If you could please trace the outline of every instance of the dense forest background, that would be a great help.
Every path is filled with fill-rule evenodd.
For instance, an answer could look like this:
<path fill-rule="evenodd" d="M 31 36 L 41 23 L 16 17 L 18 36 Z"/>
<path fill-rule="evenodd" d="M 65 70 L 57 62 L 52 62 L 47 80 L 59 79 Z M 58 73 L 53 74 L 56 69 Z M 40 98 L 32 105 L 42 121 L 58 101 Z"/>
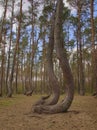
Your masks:
<path fill-rule="evenodd" d="M 51 17 L 56 4 L 56 0 L 31 0 L 33 1 L 27 0 L 16 0 L 18 1 L 12 0 L 0 0 L 0 7 L 2 11 L 0 18 L 0 96 L 7 95 L 9 98 L 14 93 L 24 93 L 31 92 L 44 94 L 47 93 L 49 94 L 52 91 L 49 85 L 49 80 L 46 67 L 47 59 L 46 57 L 47 53 L 47 47 L 49 40 L 50 33 Z M 87 93 L 92 94 L 97 93 L 97 12 L 96 8 L 97 0 L 67 0 L 68 4 L 68 7 L 64 6 L 63 23 L 64 47 L 65 47 L 64 51 L 66 51 L 72 71 L 74 79 L 75 86 L 75 90 L 78 94 L 83 95 Z M 60 65 L 59 60 L 57 59 L 55 51 L 53 53 L 53 61 L 54 71 L 57 77 L 61 87 L 60 88 L 61 93 L 64 93 L 65 82 L 63 74 Z"/>

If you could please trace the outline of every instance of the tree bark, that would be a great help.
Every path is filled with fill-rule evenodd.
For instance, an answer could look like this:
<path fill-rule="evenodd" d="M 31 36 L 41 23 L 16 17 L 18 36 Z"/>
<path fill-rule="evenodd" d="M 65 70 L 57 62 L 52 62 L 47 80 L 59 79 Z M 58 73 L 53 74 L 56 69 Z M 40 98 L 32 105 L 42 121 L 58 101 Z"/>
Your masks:
<path fill-rule="evenodd" d="M 61 102 L 55 105 L 51 105 L 43 106 L 45 105 L 37 106 L 36 107 L 34 110 L 34 112 L 41 113 L 53 113 L 51 114 L 55 113 L 66 112 L 69 108 L 70 107 L 73 100 L 74 94 L 74 83 L 73 78 L 69 64 L 67 58 L 64 48 L 64 45 L 62 31 L 62 22 L 63 6 L 63 2 L 62 0 L 58 0 L 57 4 L 56 13 L 55 26 L 54 35 L 55 47 L 58 60 L 59 58 L 60 65 L 62 69 L 66 85 L 67 89 L 67 94 L 65 99 Z"/>
<path fill-rule="evenodd" d="M 2 35 L 4 30 L 3 30 L 5 22 L 7 10 L 8 2 L 8 0 L 5 0 L 5 2 L 4 13 L 3 18 L 1 23 L 0 36 L 0 43 L 1 43 L 5 44 L 6 42 L 2 39 Z"/>
<path fill-rule="evenodd" d="M 10 68 L 10 57 L 11 49 L 12 35 L 13 21 L 14 9 L 14 5 L 15 1 L 13 0 L 12 3 L 12 8 L 11 21 L 10 34 L 10 38 L 8 52 L 8 62 L 6 76 L 6 91 L 8 94 L 8 80 Z"/>
<path fill-rule="evenodd" d="M 20 13 L 19 22 L 18 29 L 17 38 L 16 42 L 15 49 L 14 53 L 13 58 L 12 68 L 9 80 L 8 88 L 8 92 L 7 97 L 12 97 L 12 92 L 13 94 L 12 89 L 12 85 L 14 72 L 14 69 L 16 61 L 16 55 L 18 50 L 20 37 L 21 21 L 22 15 L 22 0 L 21 0 L 20 9 Z"/>
<path fill-rule="evenodd" d="M 52 56 L 53 58 L 54 43 L 54 32 L 55 18 L 55 12 L 54 12 L 51 19 L 51 28 L 50 32 L 49 43 L 47 49 L 47 57 L 46 55 L 47 61 L 46 68 L 50 83 L 49 81 L 49 83 L 52 90 L 52 96 L 46 96 L 49 98 L 42 98 L 35 104 L 38 105 L 45 105 L 43 104 L 48 105 L 53 105 L 57 103 L 60 95 L 60 88 L 58 80 L 54 73 L 53 63 Z"/>
<path fill-rule="evenodd" d="M 79 0 L 78 2 L 78 12 L 77 10 L 78 14 L 78 36 L 79 50 L 79 75 L 80 83 L 80 87 L 79 94 L 83 96 L 84 94 L 85 96 L 85 92 L 84 81 L 84 73 L 83 64 L 83 60 L 82 47 L 81 34 L 81 8 L 82 8 Z"/>
<path fill-rule="evenodd" d="M 18 23 L 19 23 L 18 27 L 17 40 L 17 46 L 16 59 L 16 71 L 15 84 L 15 88 L 17 94 L 18 92 L 18 80 L 19 66 L 19 59 L 20 49 L 19 45 L 20 39 L 20 33 L 22 20 L 22 6 L 23 2 L 24 1 L 20 0 L 20 10 L 19 14 L 20 12 L 19 19 Z"/>
<path fill-rule="evenodd" d="M 80 94 L 80 79 L 79 76 L 80 78 L 79 73 L 79 50 L 78 37 L 78 28 L 76 28 L 76 34 L 77 46 L 77 86 L 78 94 Z"/>
<path fill-rule="evenodd" d="M 2 96 L 2 88 L 4 84 L 4 69 L 5 55 L 5 42 L 6 41 L 2 40 L 3 35 L 2 35 L 4 32 L 4 26 L 6 19 L 7 8 L 8 4 L 8 0 L 6 0 L 5 3 L 4 11 L 4 15 L 2 20 L 0 34 L 0 44 L 2 42 L 4 44 L 2 50 L 2 55 L 1 68 L 1 77 L 0 81 L 1 79 L 0 88 L 0 96 Z"/>
<path fill-rule="evenodd" d="M 34 34 L 34 26 L 35 20 L 34 11 L 33 6 L 34 8 L 34 1 L 32 0 L 31 2 L 32 16 L 31 21 L 32 19 L 32 28 L 31 37 L 32 41 L 31 39 L 32 43 L 32 45 L 31 50 L 32 48 L 31 57 L 31 61 L 30 74 L 30 91 L 33 92 L 34 88 L 32 85 L 33 69 L 34 64 L 34 60 L 36 52 L 37 45 L 35 45 Z M 37 44 L 37 43 L 36 42 L 36 44 Z"/>
<path fill-rule="evenodd" d="M 90 11 L 91 9 L 91 46 L 92 52 L 91 50 L 92 56 L 92 87 L 94 91 L 94 94 L 95 92 L 97 96 L 97 50 L 95 46 L 95 33 L 94 20 L 94 15 L 93 17 L 94 13 L 94 0 L 89 1 L 91 2 Z"/>

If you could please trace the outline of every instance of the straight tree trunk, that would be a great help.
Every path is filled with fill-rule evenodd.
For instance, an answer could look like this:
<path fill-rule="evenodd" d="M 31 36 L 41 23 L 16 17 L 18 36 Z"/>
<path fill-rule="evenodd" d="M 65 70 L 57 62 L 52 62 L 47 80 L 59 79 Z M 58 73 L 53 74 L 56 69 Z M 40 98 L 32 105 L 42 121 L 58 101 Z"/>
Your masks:
<path fill-rule="evenodd" d="M 16 75 L 15 80 L 16 84 L 15 85 L 16 93 L 18 93 L 18 76 L 19 62 L 19 55 L 20 51 L 19 53 L 20 50 L 19 45 L 20 37 L 20 33 L 22 20 L 22 3 L 23 5 L 22 0 L 20 2 L 20 11 L 19 22 L 18 20 L 19 23 L 18 28 L 17 41 L 17 46 L 16 59 Z"/>
<path fill-rule="evenodd" d="M 34 25 L 35 19 L 34 15 L 34 11 L 33 7 L 34 9 L 34 4 L 33 0 L 31 1 L 32 15 L 32 19 L 31 17 L 32 23 L 32 28 L 31 37 L 32 41 L 31 39 L 32 43 L 32 47 L 30 48 L 32 48 L 31 57 L 31 61 L 30 74 L 30 91 L 33 92 L 34 86 L 33 88 L 32 83 L 33 72 L 34 60 L 36 51 L 34 37 Z"/>
<path fill-rule="evenodd" d="M 94 20 L 94 15 L 93 17 L 94 13 L 94 0 L 89 1 L 91 2 L 90 11 L 91 9 L 91 46 L 92 52 L 91 50 L 92 56 L 92 87 L 94 91 L 94 94 L 95 92 L 97 96 L 97 57 L 96 59 L 97 55 L 97 51 L 96 53 L 97 49 L 95 47 L 95 33 Z"/>
<path fill-rule="evenodd" d="M 2 39 L 2 35 L 4 30 L 3 30 L 5 22 L 7 10 L 8 2 L 8 0 L 5 0 L 4 13 L 1 25 L 0 36 L 0 44 L 1 42 L 5 44 L 6 42 Z"/>
<path fill-rule="evenodd" d="M 0 97 L 2 97 L 2 92 L 4 84 L 4 72 L 5 74 L 4 69 L 5 63 L 4 65 L 5 59 L 5 45 L 3 45 L 2 50 L 2 55 L 1 68 L 1 78 L 0 91 Z"/>
<path fill-rule="evenodd" d="M 78 5 L 78 36 L 79 50 L 79 71 L 80 85 L 80 93 L 79 91 L 80 95 L 85 95 L 85 91 L 84 82 L 84 75 L 83 62 L 82 51 L 82 47 L 81 34 L 81 8 L 80 1 L 77 2 L 79 2 Z"/>
<path fill-rule="evenodd" d="M 8 4 L 8 0 L 5 1 L 4 13 L 1 26 L 0 35 L 0 44 L 2 42 L 4 44 L 2 50 L 2 55 L 1 68 L 1 78 L 0 91 L 0 96 L 2 96 L 2 88 L 4 84 L 4 67 L 5 57 L 4 59 L 5 55 L 5 41 L 2 40 L 3 36 L 1 35 L 5 32 L 3 32 L 4 30 L 4 26 L 6 19 L 7 8 Z"/>
<path fill-rule="evenodd" d="M 10 38 L 8 52 L 8 62 L 7 66 L 6 79 L 6 91 L 8 94 L 8 81 L 10 70 L 10 57 L 11 49 L 12 35 L 13 21 L 14 9 L 14 5 L 15 1 L 13 0 L 12 3 L 12 8 L 11 21 L 10 34 Z"/>
<path fill-rule="evenodd" d="M 19 23 L 18 27 L 17 38 L 16 42 L 15 49 L 14 53 L 13 58 L 12 68 L 9 80 L 8 88 L 8 92 L 7 96 L 10 97 L 12 97 L 12 92 L 13 94 L 12 87 L 13 77 L 14 73 L 14 69 L 16 61 L 16 55 L 18 50 L 20 37 L 21 21 L 22 17 L 22 0 L 21 1 L 20 8 L 20 12 Z"/>
<path fill-rule="evenodd" d="M 28 95 L 32 95 L 32 94 L 34 90 L 34 85 L 32 83 L 34 82 L 32 80 L 33 76 L 33 72 L 34 60 L 37 49 L 37 46 L 39 38 L 37 41 L 33 40 L 35 39 L 34 35 L 36 35 L 34 33 L 35 29 L 34 31 L 35 17 L 34 8 L 35 4 L 33 0 L 31 1 L 30 1 L 32 13 L 31 16 L 32 14 L 31 18 L 32 26 L 31 39 L 32 44 L 31 45 L 31 61 L 30 68 L 30 72 L 29 85 L 30 85 L 29 90 L 26 94 Z"/>
<path fill-rule="evenodd" d="M 21 62 L 22 60 L 21 65 L 21 76 L 22 86 L 22 90 L 23 94 L 25 89 L 24 88 L 24 76 L 25 78 L 24 71 L 24 67 L 25 69 L 24 62 L 24 54 L 22 49 L 21 56 Z"/>
<path fill-rule="evenodd" d="M 79 72 L 79 52 L 78 39 L 78 35 L 76 39 L 77 39 L 77 82 L 78 94 L 80 94 L 80 85 Z M 77 31 L 78 33 L 78 30 Z"/>

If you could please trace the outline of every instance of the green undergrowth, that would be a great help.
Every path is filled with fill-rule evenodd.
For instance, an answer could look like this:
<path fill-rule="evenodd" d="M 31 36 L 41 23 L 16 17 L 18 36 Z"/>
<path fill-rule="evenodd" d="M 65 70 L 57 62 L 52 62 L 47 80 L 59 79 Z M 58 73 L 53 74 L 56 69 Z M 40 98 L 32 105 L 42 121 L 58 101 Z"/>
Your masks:
<path fill-rule="evenodd" d="M 23 96 L 21 95 L 15 95 L 11 98 L 4 97 L 0 98 L 0 107 L 5 107 L 13 105 L 20 101 L 22 98 L 23 100 Z"/>
<path fill-rule="evenodd" d="M 0 100 L 0 107 L 13 105 L 14 103 L 15 102 L 11 99 L 5 99 L 7 100 L 4 99 L 2 100 Z"/>
<path fill-rule="evenodd" d="M 0 108 L 3 107 L 11 106 L 18 103 L 25 102 L 25 100 L 32 100 L 32 104 L 33 103 L 40 99 L 42 95 L 43 96 L 45 95 L 37 94 L 32 94 L 32 96 L 26 96 L 22 94 L 16 94 L 18 95 L 13 95 L 12 98 L 10 98 L 4 97 L 0 98 Z M 73 104 L 75 104 L 79 105 L 80 104 L 79 101 L 75 100 L 76 98 L 77 100 L 77 96 L 79 99 L 79 97 L 83 98 L 84 101 L 84 96 L 80 96 L 77 94 L 76 93 L 74 99 Z M 63 100 L 65 97 L 64 95 L 61 95 L 59 101 L 59 102 Z M 87 96 L 91 96 L 88 94 L 87 93 L 85 97 Z"/>
<path fill-rule="evenodd" d="M 13 95 L 11 98 L 3 97 L 0 98 L 0 108 L 5 107 L 11 106 L 15 104 L 22 103 L 20 102 L 25 102 L 25 100 L 32 100 L 34 102 L 38 100 L 40 98 L 41 98 L 42 95 L 38 94 L 36 94 L 38 95 L 34 94 L 31 96 L 26 96 L 22 94 L 15 94 L 17 95 Z"/>

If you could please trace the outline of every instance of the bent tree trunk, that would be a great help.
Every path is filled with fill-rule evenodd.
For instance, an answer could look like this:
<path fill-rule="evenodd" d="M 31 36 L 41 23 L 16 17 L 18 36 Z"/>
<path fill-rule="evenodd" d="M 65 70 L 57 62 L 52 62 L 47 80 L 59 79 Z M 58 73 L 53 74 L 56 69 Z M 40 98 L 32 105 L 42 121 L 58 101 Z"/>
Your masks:
<path fill-rule="evenodd" d="M 49 98 L 46 98 L 42 97 L 35 105 L 43 105 L 41 104 L 49 105 L 53 105 L 57 103 L 60 95 L 60 89 L 58 80 L 54 73 L 53 64 L 52 58 L 53 56 L 54 42 L 54 32 L 55 18 L 55 13 L 53 13 L 51 20 L 51 28 L 50 32 L 49 43 L 47 49 L 47 66 L 46 67 L 48 68 L 46 68 L 49 78 L 50 83 L 49 81 L 49 83 L 52 90 L 52 96 L 51 94 L 50 99 L 48 95 L 47 97 Z"/>
<path fill-rule="evenodd" d="M 41 113 L 55 113 L 66 112 L 69 108 L 70 107 L 73 100 L 74 94 L 74 83 L 73 78 L 69 64 L 67 58 L 64 48 L 63 40 L 62 31 L 62 22 L 63 6 L 63 0 L 58 0 L 56 12 L 55 26 L 54 35 L 55 47 L 57 55 L 57 57 L 59 60 L 63 73 L 67 89 L 67 94 L 63 101 L 58 104 L 54 105 L 50 105 L 44 106 L 45 105 L 37 106 L 36 105 L 36 109 L 35 107 L 34 112 Z"/>

